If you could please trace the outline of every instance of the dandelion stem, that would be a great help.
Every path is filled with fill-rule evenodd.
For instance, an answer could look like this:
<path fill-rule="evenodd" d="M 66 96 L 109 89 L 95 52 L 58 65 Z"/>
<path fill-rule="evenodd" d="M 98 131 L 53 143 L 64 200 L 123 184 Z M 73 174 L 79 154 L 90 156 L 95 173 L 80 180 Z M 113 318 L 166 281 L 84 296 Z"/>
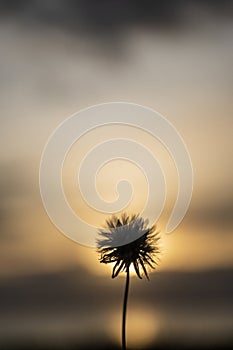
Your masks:
<path fill-rule="evenodd" d="M 126 278 L 125 291 L 124 295 L 123 310 L 122 327 L 122 350 L 126 350 L 126 320 L 127 302 L 128 298 L 129 282 L 130 277 L 129 270 L 129 266 L 127 266 L 126 271 Z"/>

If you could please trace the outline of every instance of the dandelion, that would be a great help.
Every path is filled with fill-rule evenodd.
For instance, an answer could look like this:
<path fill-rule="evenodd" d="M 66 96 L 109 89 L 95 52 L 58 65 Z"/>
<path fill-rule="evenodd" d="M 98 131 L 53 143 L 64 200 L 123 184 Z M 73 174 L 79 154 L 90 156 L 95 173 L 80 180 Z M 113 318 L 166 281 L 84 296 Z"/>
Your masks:
<path fill-rule="evenodd" d="M 128 215 L 124 213 L 118 217 L 114 215 L 106 221 L 106 228 L 99 231 L 100 238 L 97 241 L 98 252 L 100 255 L 100 262 L 105 264 L 114 263 L 112 274 L 112 278 L 117 277 L 120 272 L 126 272 L 126 280 L 123 307 L 122 330 L 122 349 L 126 350 L 126 335 L 125 331 L 127 303 L 128 295 L 130 274 L 129 269 L 132 264 L 137 275 L 141 280 L 143 272 L 149 281 L 148 268 L 154 269 L 159 261 L 159 255 L 160 251 L 159 246 L 159 235 L 155 232 L 156 226 L 148 227 L 148 221 L 137 215 L 128 216 Z"/>

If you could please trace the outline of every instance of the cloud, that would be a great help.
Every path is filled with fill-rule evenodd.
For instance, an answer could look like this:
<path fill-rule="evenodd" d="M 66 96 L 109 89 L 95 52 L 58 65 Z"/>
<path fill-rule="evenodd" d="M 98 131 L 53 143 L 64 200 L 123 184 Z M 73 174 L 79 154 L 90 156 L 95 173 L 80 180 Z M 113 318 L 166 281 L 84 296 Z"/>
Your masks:
<path fill-rule="evenodd" d="M 109 277 L 98 277 L 90 274 L 81 268 L 56 273 L 44 274 L 19 278 L 8 278 L 0 282 L 1 315 L 0 320 L 0 344 L 7 337 L 29 341 L 35 334 L 40 335 L 40 344 L 47 341 L 57 344 L 56 340 L 63 343 L 75 342 L 88 343 L 90 334 L 96 339 L 97 344 L 101 342 L 105 330 L 108 330 L 108 336 L 104 338 L 106 342 L 114 341 L 113 330 L 108 328 L 115 314 L 121 312 L 124 279 L 120 278 L 113 280 Z M 225 340 L 230 339 L 232 315 L 232 308 L 231 297 L 233 292 L 232 269 L 219 270 L 191 273 L 180 273 L 166 272 L 153 274 L 150 282 L 135 279 L 131 279 L 129 314 L 139 307 L 145 310 L 150 310 L 151 314 L 158 318 L 160 326 L 159 339 L 166 339 L 168 343 L 173 343 L 178 339 L 182 339 L 181 346 L 195 337 L 199 343 L 206 342 L 210 344 L 213 338 L 217 345 L 225 336 Z M 141 322 L 147 322 L 146 313 Z M 200 323 L 203 324 L 201 334 L 199 328 Z M 116 322 L 112 328 L 118 329 Z M 176 329 L 176 335 L 172 330 Z"/>

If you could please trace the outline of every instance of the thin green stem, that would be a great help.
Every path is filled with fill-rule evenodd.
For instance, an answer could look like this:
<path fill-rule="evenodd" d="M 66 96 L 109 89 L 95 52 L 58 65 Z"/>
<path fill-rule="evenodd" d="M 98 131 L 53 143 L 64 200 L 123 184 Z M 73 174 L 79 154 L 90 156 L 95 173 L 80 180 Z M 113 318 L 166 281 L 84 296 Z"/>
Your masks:
<path fill-rule="evenodd" d="M 129 265 L 126 270 L 126 278 L 125 291 L 124 295 L 123 310 L 122 327 L 122 350 L 126 350 L 126 320 L 127 302 L 128 298 L 129 282 L 130 277 L 129 270 Z"/>

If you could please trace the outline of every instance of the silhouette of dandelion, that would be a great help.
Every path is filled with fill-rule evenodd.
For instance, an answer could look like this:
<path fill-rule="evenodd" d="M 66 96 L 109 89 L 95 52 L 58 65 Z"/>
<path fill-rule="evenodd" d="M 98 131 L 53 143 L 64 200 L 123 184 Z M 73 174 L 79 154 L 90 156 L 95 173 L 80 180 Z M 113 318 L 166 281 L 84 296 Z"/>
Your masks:
<path fill-rule="evenodd" d="M 119 273 L 125 271 L 126 273 L 126 281 L 123 308 L 122 331 L 122 349 L 126 350 L 126 338 L 125 334 L 126 314 L 130 274 L 129 269 L 132 264 L 137 275 L 140 279 L 142 278 L 141 273 L 143 272 L 149 281 L 149 277 L 147 267 L 154 269 L 159 261 L 159 252 L 160 254 L 159 243 L 160 238 L 159 234 L 155 232 L 156 226 L 148 227 L 148 221 L 137 215 L 128 216 L 128 215 L 124 213 L 118 217 L 114 215 L 106 221 L 106 228 L 99 231 L 100 238 L 97 241 L 97 250 L 100 255 L 100 262 L 105 264 L 114 263 L 112 274 L 112 278 L 117 277 Z"/>

